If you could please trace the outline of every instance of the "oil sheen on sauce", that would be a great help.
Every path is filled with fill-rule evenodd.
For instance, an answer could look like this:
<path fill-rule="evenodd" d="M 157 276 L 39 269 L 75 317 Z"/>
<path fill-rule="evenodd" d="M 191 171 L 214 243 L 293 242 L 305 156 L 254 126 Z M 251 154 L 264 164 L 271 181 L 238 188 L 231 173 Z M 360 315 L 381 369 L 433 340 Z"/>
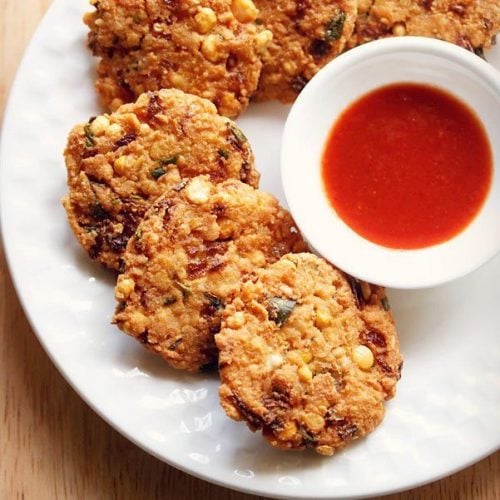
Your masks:
<path fill-rule="evenodd" d="M 454 96 L 431 86 L 408 83 L 402 83 L 382 87 L 360 98 L 346 110 L 332 128 L 324 152 L 322 170 L 324 185 L 330 202 L 337 213 L 351 229 L 370 241 L 386 247 L 401 249 L 416 249 L 435 245 L 447 241 L 465 229 L 479 212 L 487 196 L 492 180 L 492 153 L 484 127 L 474 112 Z"/>

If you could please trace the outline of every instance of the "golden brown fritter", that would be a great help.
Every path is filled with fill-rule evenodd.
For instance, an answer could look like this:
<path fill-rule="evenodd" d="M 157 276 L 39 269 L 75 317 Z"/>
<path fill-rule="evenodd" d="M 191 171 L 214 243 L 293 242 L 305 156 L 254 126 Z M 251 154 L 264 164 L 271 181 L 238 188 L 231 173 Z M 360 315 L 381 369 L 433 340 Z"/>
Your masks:
<path fill-rule="evenodd" d="M 122 253 L 145 212 L 157 197 L 183 179 L 209 173 L 212 180 L 217 182 L 234 177 L 257 188 L 260 176 L 254 168 L 254 158 L 247 140 L 232 121 L 217 114 L 215 106 L 207 100 L 174 89 L 141 95 L 136 103 L 122 106 L 113 114 L 100 116 L 74 128 L 70 134 L 65 154 L 68 176 L 69 193 L 63 201 L 74 233 L 92 258 L 112 269 L 120 270 Z"/>
<path fill-rule="evenodd" d="M 279 2 L 272 0 L 254 0 L 260 11 L 260 20 L 273 34 L 273 39 L 263 53 L 263 67 L 256 96 L 257 100 L 277 99 L 285 103 L 293 102 L 308 81 L 327 63 L 340 54 L 353 31 L 357 8 L 356 0 L 283 0 Z"/>
<path fill-rule="evenodd" d="M 235 420 L 244 420 L 252 431 L 260 429 L 272 445 L 286 450 L 312 448 L 321 454 L 328 455 L 372 431 L 382 420 L 384 413 L 384 402 L 394 396 L 396 383 L 399 378 L 402 363 L 395 326 L 389 308 L 384 289 L 354 280 L 312 254 L 297 254 L 284 257 L 258 274 L 258 278 L 246 280 L 239 295 L 224 311 L 221 332 L 214 337 L 220 351 L 219 366 L 221 379 L 220 400 L 227 414 Z"/>
<path fill-rule="evenodd" d="M 394 35 L 399 36 L 407 35 L 431 37 L 451 42 L 482 55 L 482 50 L 490 47 L 495 36 L 500 30 L 500 2 L 494 0 L 359 0 L 358 13 L 355 31 L 349 42 L 351 47 L 376 39 Z"/>
<path fill-rule="evenodd" d="M 269 41 L 271 34 L 255 24 L 258 12 L 251 0 L 161 0 L 91 0 L 97 11 L 85 15 L 85 22 L 90 27 L 89 46 L 95 55 L 100 57 L 96 87 L 106 107 L 113 110 L 125 102 L 132 102 L 140 93 L 168 88 L 176 88 L 208 99 L 215 103 L 221 114 L 235 118 L 246 108 L 251 94 L 255 91 L 262 66 L 259 53 Z"/>
<path fill-rule="evenodd" d="M 217 354 L 213 337 L 220 327 L 220 317 L 226 305 L 237 295 L 241 279 L 256 269 L 274 262 L 287 252 L 304 251 L 305 245 L 288 212 L 270 195 L 256 190 L 236 180 L 228 180 L 219 184 L 212 183 L 207 176 L 200 176 L 178 186 L 160 198 L 147 213 L 136 234 L 130 241 L 125 256 L 125 272 L 119 276 L 115 292 L 118 304 L 114 321 L 124 332 L 138 339 L 148 348 L 158 353 L 174 367 L 193 371 L 217 365 Z"/>

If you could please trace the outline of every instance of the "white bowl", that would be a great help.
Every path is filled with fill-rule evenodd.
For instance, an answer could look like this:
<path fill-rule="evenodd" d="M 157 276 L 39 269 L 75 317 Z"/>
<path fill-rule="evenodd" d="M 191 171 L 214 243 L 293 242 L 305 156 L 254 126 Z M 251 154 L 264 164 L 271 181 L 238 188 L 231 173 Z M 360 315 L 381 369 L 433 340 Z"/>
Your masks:
<path fill-rule="evenodd" d="M 302 92 L 292 108 L 285 127 L 281 159 L 281 171 L 286 198 L 296 222 L 314 250 L 341 269 L 363 280 L 395 288 L 412 289 L 434 286 L 466 275 L 491 259 L 500 251 L 500 182 L 499 177 L 500 145 L 500 73 L 476 55 L 446 42 L 417 37 L 402 37 L 376 41 L 351 50 L 331 62 L 316 75 Z M 493 153 L 493 177 L 490 191 L 480 212 L 464 231 L 445 243 L 416 250 L 397 250 L 378 245 L 364 238 L 349 228 L 336 213 L 327 197 L 321 174 L 321 161 L 327 139 L 333 125 L 339 116 L 353 101 L 379 87 L 398 82 L 409 82 L 429 84 L 447 91 L 459 98 L 474 110 L 484 125 Z"/>

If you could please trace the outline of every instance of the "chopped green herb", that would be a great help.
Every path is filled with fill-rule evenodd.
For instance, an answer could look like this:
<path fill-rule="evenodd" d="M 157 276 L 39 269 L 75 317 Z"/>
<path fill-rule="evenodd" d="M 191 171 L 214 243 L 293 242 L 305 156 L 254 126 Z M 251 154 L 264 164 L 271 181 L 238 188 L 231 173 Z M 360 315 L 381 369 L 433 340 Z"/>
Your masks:
<path fill-rule="evenodd" d="M 142 231 L 139 227 L 135 232 L 134 237 L 138 240 L 140 240 L 142 236 Z"/>
<path fill-rule="evenodd" d="M 255 20 L 255 24 L 257 25 L 261 25 L 264 24 L 262 19 L 258 18 Z"/>
<path fill-rule="evenodd" d="M 134 15 L 133 18 L 133 22 L 136 23 L 140 23 L 141 21 L 141 17 L 138 15 Z"/>
<path fill-rule="evenodd" d="M 169 350 L 174 351 L 175 351 L 182 341 L 183 339 L 183 337 L 181 336 L 176 339 L 175 340 L 168 348 Z"/>
<path fill-rule="evenodd" d="M 183 299 L 184 301 L 188 299 L 191 294 L 192 293 L 190 288 L 179 282 L 178 281 L 174 281 L 174 283 L 179 289 L 182 293 Z"/>
<path fill-rule="evenodd" d="M 343 27 L 346 19 L 346 15 L 343 11 L 339 11 L 335 16 L 331 18 L 328 22 L 325 27 L 325 41 L 334 41 L 339 39 L 342 35 Z"/>
<path fill-rule="evenodd" d="M 159 162 L 159 166 L 151 171 L 151 176 L 156 180 L 165 175 L 166 171 L 166 167 L 176 164 L 180 156 L 180 154 L 176 154 L 172 156 L 167 158 L 161 159 Z"/>
<path fill-rule="evenodd" d="M 229 127 L 230 131 L 237 142 L 240 145 L 248 141 L 248 140 L 244 134 L 236 125 L 230 123 Z"/>
<path fill-rule="evenodd" d="M 390 309 L 390 305 L 389 301 L 387 297 L 383 297 L 381 301 L 383 308 L 385 311 L 389 311 Z"/>
<path fill-rule="evenodd" d="M 85 145 L 87 148 L 91 148 L 95 146 L 96 144 L 95 138 L 93 133 L 90 127 L 90 124 L 88 124 L 84 127 L 85 141 Z"/>
<path fill-rule="evenodd" d="M 180 153 L 178 153 L 167 158 L 163 159 L 160 160 L 160 165 L 164 167 L 169 165 L 176 164 L 180 157 L 181 156 Z"/>
<path fill-rule="evenodd" d="M 157 167 L 151 171 L 151 176 L 156 180 L 158 180 L 160 178 L 164 175 L 165 175 L 166 171 L 163 167 Z"/>
<path fill-rule="evenodd" d="M 215 295 L 207 292 L 204 294 L 206 299 L 207 299 L 211 306 L 215 308 L 215 310 L 221 310 L 225 308 L 225 304 L 224 301 Z"/>
<path fill-rule="evenodd" d="M 309 430 L 302 426 L 299 427 L 299 432 L 302 436 L 304 445 L 308 448 L 311 447 L 315 447 L 317 443 L 317 439 Z"/>
<path fill-rule="evenodd" d="M 224 149 L 219 149 L 218 152 L 219 156 L 220 156 L 225 159 L 229 159 L 230 154 L 229 154 L 228 150 Z"/>
<path fill-rule="evenodd" d="M 267 310 L 269 315 L 269 319 L 276 323 L 280 327 L 285 323 L 291 314 L 296 304 L 295 300 L 288 299 L 284 299 L 279 297 L 274 297 L 269 300 Z"/>
<path fill-rule="evenodd" d="M 176 303 L 178 299 L 174 296 L 169 296 L 165 298 L 163 304 L 164 306 L 168 306 L 173 304 Z"/>

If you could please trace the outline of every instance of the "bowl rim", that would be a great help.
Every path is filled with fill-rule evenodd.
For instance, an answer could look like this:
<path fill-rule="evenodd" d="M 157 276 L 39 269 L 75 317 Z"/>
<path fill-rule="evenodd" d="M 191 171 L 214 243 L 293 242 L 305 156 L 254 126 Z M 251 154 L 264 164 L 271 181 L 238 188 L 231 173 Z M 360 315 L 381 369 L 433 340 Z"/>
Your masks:
<path fill-rule="evenodd" d="M 281 150 L 280 173 L 286 199 L 291 212 L 298 226 L 314 252 L 336 265 L 332 245 L 311 235 L 311 231 L 303 216 L 306 208 L 301 200 L 292 194 L 293 170 L 288 153 L 289 143 L 296 138 L 296 131 L 291 129 L 296 127 L 296 122 L 300 122 L 305 103 L 317 100 L 317 96 L 321 94 L 327 82 L 330 93 L 337 75 L 341 75 L 344 70 L 370 57 L 390 56 L 397 52 L 408 52 L 433 55 L 446 59 L 470 70 L 497 95 L 500 103 L 500 72 L 486 61 L 472 52 L 448 42 L 425 37 L 407 36 L 376 40 L 350 50 L 330 62 L 317 73 L 306 86 L 293 105 L 288 116 L 284 129 Z M 500 236 L 494 250 L 473 261 L 472 265 L 468 261 L 453 272 L 444 272 L 433 277 L 425 276 L 413 277 L 382 275 L 377 271 L 373 274 L 359 271 L 351 262 L 338 262 L 339 267 L 348 273 L 360 279 L 385 286 L 400 289 L 416 289 L 427 288 L 447 283 L 466 276 L 491 260 L 500 252 Z M 416 259 L 426 251 L 437 246 L 445 247 L 466 231 L 462 231 L 449 240 L 438 245 L 419 249 L 397 250 Z M 493 194 L 493 187 L 498 181 L 498 159 L 493 155 L 493 176 L 490 190 L 484 202 L 485 207 Z M 395 250 L 372 242 L 358 234 L 359 238 L 386 252 L 389 259 Z M 474 226 L 480 218 L 479 213 L 471 222 L 467 228 Z M 452 89 L 437 84 L 436 86 L 455 94 Z M 489 133 L 493 153 L 495 139 Z M 348 102 L 344 109 L 357 100 L 353 99 Z M 474 106 L 464 101 L 473 111 Z M 395 79 L 393 83 L 403 81 Z M 483 124 L 488 133 L 487 125 Z"/>

